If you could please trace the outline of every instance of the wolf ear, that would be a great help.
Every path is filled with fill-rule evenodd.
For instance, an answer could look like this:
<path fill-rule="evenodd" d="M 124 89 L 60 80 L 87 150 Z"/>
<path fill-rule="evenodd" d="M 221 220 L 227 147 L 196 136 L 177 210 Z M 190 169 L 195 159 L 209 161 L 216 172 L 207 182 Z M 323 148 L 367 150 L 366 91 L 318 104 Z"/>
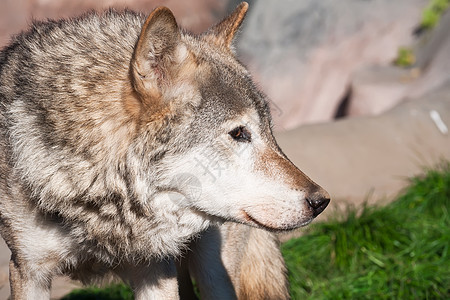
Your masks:
<path fill-rule="evenodd" d="M 132 82 L 135 89 L 141 96 L 152 99 L 159 98 L 161 80 L 168 77 L 170 68 L 177 45 L 180 43 L 181 35 L 174 16 L 168 8 L 164 7 L 159 7 L 149 15 L 144 24 L 135 47 L 131 62 L 131 72 Z"/>
<path fill-rule="evenodd" d="M 248 9 L 248 3 L 242 1 L 230 15 L 220 22 L 209 29 L 205 34 L 206 37 L 211 40 L 216 44 L 220 46 L 224 46 L 229 49 L 236 33 L 240 27 L 243 21 L 245 16 Z"/>

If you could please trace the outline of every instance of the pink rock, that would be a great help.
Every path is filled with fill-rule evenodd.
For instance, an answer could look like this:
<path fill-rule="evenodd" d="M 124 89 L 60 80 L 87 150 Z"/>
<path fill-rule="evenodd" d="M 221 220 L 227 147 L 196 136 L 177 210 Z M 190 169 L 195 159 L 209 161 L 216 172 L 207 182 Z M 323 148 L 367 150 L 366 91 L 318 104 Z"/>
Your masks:
<path fill-rule="evenodd" d="M 156 7 L 161 5 L 169 7 L 173 12 L 182 27 L 184 27 L 194 32 L 201 32 L 213 24 L 220 18 L 226 14 L 227 5 L 228 1 L 210 0 L 183 1 L 169 0 L 105 0 L 101 1 L 83 0 L 76 1 L 66 0 L 20 0 L 18 1 L 3 1 L 1 5 L 0 16 L 0 47 L 7 44 L 11 35 L 16 33 L 28 27 L 32 19 L 38 20 L 66 18 L 76 16 L 90 10 L 96 10 L 100 11 L 112 7 L 119 9 L 127 8 L 148 13 Z"/>
<path fill-rule="evenodd" d="M 322 1 L 302 0 L 283 5 L 278 2 L 267 0 L 259 0 L 250 9 L 250 13 L 239 44 L 243 59 L 253 71 L 257 80 L 282 113 L 274 116 L 279 129 L 289 129 L 302 124 L 328 121 L 333 119 L 340 101 L 346 93 L 351 81 L 351 75 L 354 71 L 370 65 L 389 65 L 396 55 L 398 47 L 411 43 L 413 29 L 417 25 L 421 12 L 427 1 L 422 0 L 336 1 L 326 0 Z"/>

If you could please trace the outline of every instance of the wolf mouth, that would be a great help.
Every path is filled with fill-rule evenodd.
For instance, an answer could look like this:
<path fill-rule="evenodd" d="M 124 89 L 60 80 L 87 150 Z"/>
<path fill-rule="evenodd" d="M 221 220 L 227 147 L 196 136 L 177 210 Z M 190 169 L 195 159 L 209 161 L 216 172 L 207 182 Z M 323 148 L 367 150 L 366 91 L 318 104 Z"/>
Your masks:
<path fill-rule="evenodd" d="M 294 229 L 308 225 L 313 219 L 308 220 L 299 224 L 284 226 L 279 227 L 275 227 L 271 225 L 264 224 L 257 220 L 244 210 L 242 210 L 245 219 L 253 225 L 255 225 L 260 228 L 273 232 L 281 232 L 285 231 L 294 230 Z"/>

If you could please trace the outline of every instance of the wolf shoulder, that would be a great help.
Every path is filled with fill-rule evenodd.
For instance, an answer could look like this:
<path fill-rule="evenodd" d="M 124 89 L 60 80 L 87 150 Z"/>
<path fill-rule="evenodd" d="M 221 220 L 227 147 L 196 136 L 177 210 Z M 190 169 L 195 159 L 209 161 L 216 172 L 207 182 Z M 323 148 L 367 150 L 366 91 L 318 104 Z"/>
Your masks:
<path fill-rule="evenodd" d="M 131 11 L 119 12 L 109 10 L 102 13 L 91 12 L 76 18 L 55 21 L 33 22 L 29 29 L 14 36 L 9 45 L 2 49 L 0 55 L 0 78 L 1 84 L 0 91 L 2 102 L 19 98 L 35 99 L 43 105 L 47 102 L 63 100 L 61 96 L 56 100 L 48 94 L 70 94 L 82 96 L 88 92 L 82 90 L 96 90 L 101 92 L 102 87 L 110 86 L 127 71 L 134 47 L 142 25 L 145 20 L 145 16 Z M 25 93 L 28 97 L 22 97 Z"/>

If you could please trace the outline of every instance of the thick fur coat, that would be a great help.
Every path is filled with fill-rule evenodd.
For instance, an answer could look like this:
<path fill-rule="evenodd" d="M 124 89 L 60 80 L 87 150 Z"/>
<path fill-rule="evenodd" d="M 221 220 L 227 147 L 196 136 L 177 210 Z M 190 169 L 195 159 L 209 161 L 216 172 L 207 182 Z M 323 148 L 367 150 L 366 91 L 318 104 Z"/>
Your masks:
<path fill-rule="evenodd" d="M 0 52 L 0 216 L 2 235 L 12 252 L 10 268 L 13 299 L 48 299 L 52 276 L 64 273 L 86 281 L 112 271 L 131 283 L 138 299 L 178 298 L 175 268 L 170 258 L 178 255 L 192 237 L 218 221 L 228 220 L 271 230 L 287 230 L 306 225 L 326 207 L 329 201 L 329 195 L 293 165 L 280 150 L 272 136 L 269 107 L 266 98 L 255 86 L 247 70 L 236 59 L 231 47 L 231 42 L 245 15 L 247 4 L 241 4 L 234 13 L 202 35 L 194 36 L 180 29 L 168 8 L 158 8 L 147 17 L 130 11 L 87 14 L 75 19 L 34 23 L 29 30 L 14 37 L 10 45 Z M 212 165 L 204 162 L 212 157 L 219 170 L 211 177 Z M 199 193 L 192 194 L 193 185 L 198 187 Z"/>

